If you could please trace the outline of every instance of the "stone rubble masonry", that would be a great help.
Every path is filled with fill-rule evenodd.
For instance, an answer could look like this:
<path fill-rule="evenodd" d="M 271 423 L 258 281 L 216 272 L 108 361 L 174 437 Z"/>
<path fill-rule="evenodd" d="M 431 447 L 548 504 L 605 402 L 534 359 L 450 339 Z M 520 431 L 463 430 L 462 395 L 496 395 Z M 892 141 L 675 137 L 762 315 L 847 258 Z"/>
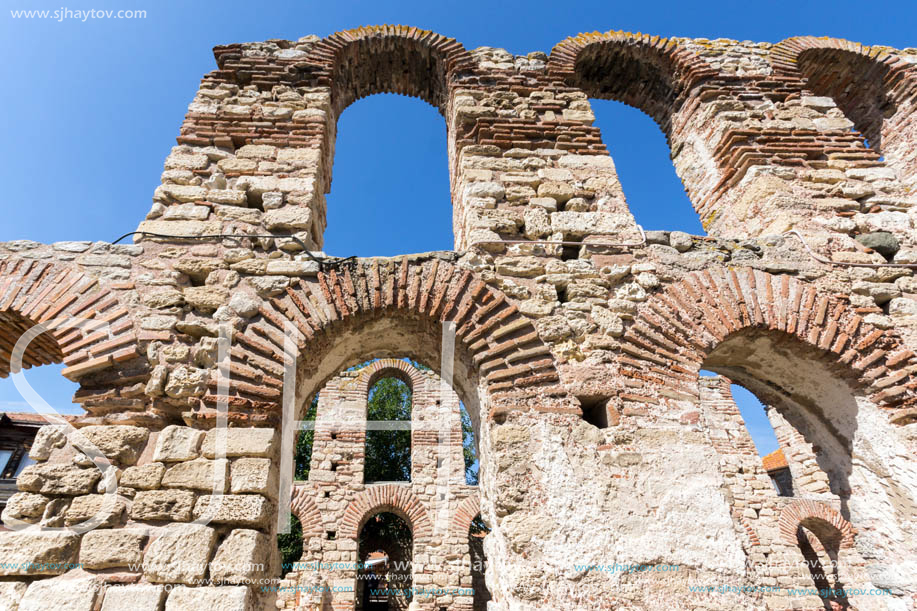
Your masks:
<path fill-rule="evenodd" d="M 319 589 L 354 586 L 353 570 L 283 572 L 273 546 L 279 507 L 283 384 L 289 346 L 297 356 L 296 410 L 320 395 L 310 479 L 294 486 L 291 508 L 304 526 L 304 561 L 355 561 L 359 530 L 374 513 L 392 510 L 414 529 L 412 583 L 417 586 L 472 585 L 468 526 L 479 513 L 491 530 L 484 540 L 489 611 L 637 608 L 822 609 L 832 601 L 777 592 L 691 593 L 689 586 L 815 587 L 805 561 L 840 562 L 830 585 L 889 590 L 889 596 L 851 596 L 857 609 L 915 609 L 917 559 L 917 282 L 912 265 L 917 263 L 917 51 L 803 36 L 775 43 L 677 38 L 615 32 L 575 35 L 545 52 L 516 55 L 492 46 L 469 50 L 456 40 L 408 26 L 373 26 L 318 37 L 216 46 L 216 69 L 204 76 L 166 161 L 147 216 L 133 244 L 14 241 L 0 244 L 0 378 L 10 374 L 14 344 L 34 324 L 46 327 L 24 350 L 24 368 L 61 362 L 86 413 L 74 425 L 113 464 L 105 479 L 65 426 L 40 429 L 3 520 L 33 531 L 0 533 L 0 602 L 11 609 L 141 609 L 354 609 L 354 594 Z M 340 260 L 322 253 L 338 117 L 353 101 L 385 91 L 420 98 L 441 112 L 447 132 L 455 251 Z M 611 99 L 637 107 L 656 121 L 670 145 L 673 164 L 708 236 L 636 226 L 604 137 L 595 125 L 590 99 Z M 411 482 L 364 482 L 366 391 L 384 370 L 413 387 Z M 735 381 L 762 399 L 793 478 L 794 497 L 780 497 L 770 482 L 728 389 Z M 464 484 L 458 400 L 470 414 L 481 461 L 479 487 Z M 57 531 L 95 514 L 113 476 L 117 498 L 101 529 L 84 534 Z M 418 596 L 414 609 L 468 611 L 482 606 L 478 596 Z M 681 571 L 622 573 L 577 570 L 576 564 L 679 564 Z M 275 585 L 319 587 L 273 595 L 248 582 L 243 560 L 265 565 L 261 578 Z M 356 372 L 346 369 L 375 357 L 410 357 L 433 371 L 388 358 Z M 455 331 L 452 363 L 442 363 L 442 338 Z M 449 369 L 453 388 L 441 395 L 438 373 Z M 207 527 L 189 523 L 208 512 L 216 517 Z M 229 432 L 215 428 L 224 413 Z M 221 356 L 221 335 L 232 339 Z"/>

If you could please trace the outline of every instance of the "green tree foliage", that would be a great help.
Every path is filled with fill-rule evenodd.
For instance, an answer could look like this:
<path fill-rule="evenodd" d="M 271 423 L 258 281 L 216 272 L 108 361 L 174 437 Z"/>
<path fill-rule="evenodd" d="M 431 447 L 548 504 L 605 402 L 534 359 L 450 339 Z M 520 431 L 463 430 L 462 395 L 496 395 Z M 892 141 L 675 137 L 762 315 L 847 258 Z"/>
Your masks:
<path fill-rule="evenodd" d="M 382 481 L 409 481 L 411 466 L 411 430 L 368 430 L 366 437 L 366 447 L 364 467 L 364 482 Z M 367 407 L 367 421 L 406 421 L 410 423 L 412 394 L 410 388 L 402 381 L 396 378 L 381 378 L 370 390 Z"/>
<path fill-rule="evenodd" d="M 463 404 L 461 407 L 461 419 L 463 438 L 463 452 L 466 481 L 467 484 L 474 485 L 478 485 L 478 463 L 474 441 L 472 423 L 469 415 Z"/>
<path fill-rule="evenodd" d="M 277 542 L 281 557 L 283 575 L 293 570 L 293 564 L 299 562 L 302 557 L 303 551 L 303 536 L 301 523 L 295 515 L 291 514 L 291 527 L 289 533 L 279 533 L 277 536 Z"/>

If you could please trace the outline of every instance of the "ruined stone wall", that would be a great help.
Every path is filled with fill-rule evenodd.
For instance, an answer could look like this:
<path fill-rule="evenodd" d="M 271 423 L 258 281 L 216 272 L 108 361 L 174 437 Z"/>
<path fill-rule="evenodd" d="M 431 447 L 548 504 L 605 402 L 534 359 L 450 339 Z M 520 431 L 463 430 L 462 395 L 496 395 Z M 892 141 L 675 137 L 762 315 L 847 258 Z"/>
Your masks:
<path fill-rule="evenodd" d="M 277 524 L 280 471 L 293 457 L 280 454 L 284 389 L 300 410 L 329 380 L 345 400 L 325 409 L 357 409 L 338 373 L 369 358 L 408 357 L 451 374 L 454 391 L 469 409 L 480 444 L 480 511 L 491 530 L 485 540 L 490 609 L 709 608 L 822 609 L 829 601 L 785 589 L 810 584 L 800 567 L 808 557 L 838 560 L 844 588 L 888 588 L 888 593 L 855 598 L 858 609 L 915 609 L 917 390 L 914 215 L 914 52 L 802 37 L 777 44 L 660 38 L 611 32 L 567 39 L 550 52 L 515 56 L 494 47 L 467 51 L 458 42 L 414 28 L 384 26 L 289 40 L 216 47 L 218 69 L 202 79 L 135 245 L 14 242 L 0 245 L 0 374 L 7 374 L 20 334 L 38 322 L 48 328 L 24 350 L 24 365 L 63 362 L 86 414 L 77 425 L 85 441 L 59 430 L 44 434 L 3 517 L 35 525 L 31 531 L 1 534 L 0 600 L 13 609 L 55 608 L 64 596 L 74 609 L 167 608 L 272 609 L 281 574 L 271 547 Z M 321 252 L 338 114 L 360 97 L 385 92 L 417 96 L 441 110 L 448 132 L 456 251 L 388 258 L 334 260 Z M 621 100 L 651 115 L 669 139 L 675 166 L 709 236 L 638 228 L 590 111 L 589 97 Z M 304 525 L 306 557 L 352 557 L 358 518 L 401 490 L 360 483 L 359 433 L 319 439 L 312 492 L 330 491 L 329 500 L 297 490 L 292 503 Z M 747 387 L 767 404 L 800 494 L 793 498 L 775 496 L 723 387 L 698 379 L 705 368 Z M 467 548 L 467 524 L 479 510 L 459 481 L 444 509 L 461 527 L 446 541 L 414 541 L 449 548 L 413 558 L 425 568 Z M 350 608 L 345 596 L 293 601 L 293 608 Z M 417 601 L 417 609 L 462 608 L 468 600 Z M 671 567 L 639 571 L 595 570 L 616 564 Z M 443 342 L 455 334 L 454 360 L 443 363 Z M 83 562 L 81 567 L 15 564 L 52 561 Z M 223 568 L 226 556 L 259 570 Z M 96 515 L 98 528 L 84 534 L 76 527 Z M 431 582 L 455 579 L 433 570 Z"/>

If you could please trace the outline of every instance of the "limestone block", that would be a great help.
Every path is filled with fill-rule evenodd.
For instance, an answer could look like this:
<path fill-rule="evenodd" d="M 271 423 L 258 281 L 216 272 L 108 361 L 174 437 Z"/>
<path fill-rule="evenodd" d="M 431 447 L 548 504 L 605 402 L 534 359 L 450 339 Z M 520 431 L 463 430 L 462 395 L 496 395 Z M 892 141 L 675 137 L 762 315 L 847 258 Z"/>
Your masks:
<path fill-rule="evenodd" d="M 207 382 L 209 374 L 208 370 L 184 366 L 179 366 L 170 372 L 164 391 L 168 396 L 177 399 L 194 397 L 203 395 L 206 390 Z"/>
<path fill-rule="evenodd" d="M 196 153 L 192 154 L 182 153 L 172 153 L 167 158 L 164 167 L 167 169 L 184 169 L 195 170 L 206 169 L 209 164 L 209 160 L 208 155 Z"/>
<path fill-rule="evenodd" d="M 186 221 L 148 220 L 140 223 L 137 231 L 141 231 L 169 235 L 195 235 L 193 236 L 218 234 L 221 230 L 221 223 L 218 221 Z"/>
<path fill-rule="evenodd" d="M 475 182 L 468 185 L 464 188 L 464 195 L 466 198 L 471 197 L 477 198 L 482 197 L 489 197 L 498 200 L 503 198 L 505 194 L 505 190 L 503 185 L 497 182 Z"/>
<path fill-rule="evenodd" d="M 200 286 L 198 287 L 186 287 L 183 292 L 184 300 L 197 309 L 203 312 L 210 312 L 214 311 L 227 302 L 229 297 L 229 292 L 226 288 L 218 286 Z"/>
<path fill-rule="evenodd" d="M 193 583 L 205 576 L 210 555 L 217 538 L 217 533 L 213 528 L 193 524 L 170 526 L 149 545 L 144 555 L 144 575 L 147 580 L 156 583 Z"/>
<path fill-rule="evenodd" d="M 191 203 L 169 206 L 164 210 L 162 218 L 165 220 L 178 220 L 203 221 L 207 219 L 210 213 L 210 207 Z"/>
<path fill-rule="evenodd" d="M 543 275 L 545 271 L 544 261 L 536 257 L 500 257 L 496 259 L 496 268 L 498 273 L 511 276 L 524 277 L 528 278 Z"/>
<path fill-rule="evenodd" d="M 131 564 L 141 564 L 143 557 L 142 549 L 148 535 L 145 529 L 102 529 L 90 531 L 84 535 L 80 548 L 79 561 L 86 569 L 103 569 L 115 567 L 125 567 Z"/>
<path fill-rule="evenodd" d="M 229 306 L 238 314 L 246 318 L 250 318 L 256 315 L 261 307 L 262 301 L 249 293 L 241 292 L 234 292 L 229 302 Z"/>
<path fill-rule="evenodd" d="M 319 270 L 318 262 L 314 261 L 290 261 L 280 260 L 278 261 L 269 261 L 266 266 L 265 270 L 266 274 L 275 275 L 296 276 L 313 275 L 317 274 Z"/>
<path fill-rule="evenodd" d="M 124 465 L 133 465 L 144 449 L 149 433 L 147 429 L 135 426 L 119 425 L 94 425 L 81 428 L 70 436 L 71 443 L 77 446 L 80 434 L 98 448 L 109 460 L 118 462 Z"/>
<path fill-rule="evenodd" d="M 259 145 L 249 144 L 241 147 L 236 151 L 236 156 L 240 158 L 255 159 L 270 159 L 274 158 L 277 152 L 277 148 L 269 145 Z"/>
<path fill-rule="evenodd" d="M 226 158 L 218 161 L 218 166 L 223 172 L 230 173 L 242 173 L 253 172 L 257 170 L 257 162 L 250 159 L 238 158 Z"/>
<path fill-rule="evenodd" d="M 234 457 L 248 456 L 257 457 L 269 457 L 273 455 L 276 441 L 274 429 L 264 428 L 224 428 L 220 429 L 212 429 L 206 432 L 201 450 L 203 455 L 208 458 L 215 458 L 221 447 L 225 434 L 225 457 Z"/>
<path fill-rule="evenodd" d="M 194 492 L 182 490 L 150 490 L 138 492 L 133 501 L 130 514 L 133 519 L 140 520 L 158 521 L 162 520 L 182 522 L 190 521 L 192 508 L 194 501 Z"/>
<path fill-rule="evenodd" d="M 538 187 L 537 193 L 538 197 L 549 197 L 561 204 L 568 201 L 574 196 L 575 190 L 569 183 L 557 181 L 546 181 L 541 183 Z"/>
<path fill-rule="evenodd" d="M 7 501 L 3 514 L 4 521 L 8 517 L 19 519 L 28 518 L 40 518 L 42 515 L 46 506 L 51 499 L 43 495 L 29 492 L 19 492 L 12 495 Z"/>
<path fill-rule="evenodd" d="M 237 188 L 245 188 L 247 191 L 256 195 L 261 195 L 266 192 L 280 191 L 281 192 L 292 192 L 296 191 L 307 192 L 313 191 L 314 181 L 312 178 L 280 178 L 273 176 L 241 176 L 236 183 Z"/>
<path fill-rule="evenodd" d="M 271 541 L 269 537 L 255 530 L 239 529 L 232 531 L 220 545 L 210 566 L 210 577 L 216 582 L 239 584 L 244 583 L 248 580 L 262 577 L 267 571 L 271 546 Z"/>
<path fill-rule="evenodd" d="M 245 192 L 231 189 L 210 189 L 206 195 L 206 200 L 214 203 L 233 206 L 247 206 L 247 197 Z"/>
<path fill-rule="evenodd" d="M 66 444 L 66 434 L 69 427 L 65 425 L 45 425 L 40 428 L 36 434 L 29 453 L 29 457 L 37 461 L 43 461 L 49 458 L 53 450 L 62 447 Z"/>
<path fill-rule="evenodd" d="M 70 464 L 45 464 L 26 466 L 17 479 L 17 484 L 20 490 L 51 495 L 76 495 L 87 494 L 94 491 L 95 486 L 101 477 L 101 472 L 95 467 L 86 469 Z"/>
<path fill-rule="evenodd" d="M 241 458 L 234 461 L 231 466 L 231 490 L 232 494 L 248 493 L 261 494 L 275 499 L 278 490 L 277 477 L 277 470 L 272 468 L 272 460 L 265 458 Z"/>
<path fill-rule="evenodd" d="M 194 516 L 196 520 L 205 516 L 209 517 L 213 523 L 222 523 L 250 527 L 264 527 L 271 514 L 271 504 L 266 498 L 259 495 L 223 495 L 221 496 L 201 496 L 197 501 L 194 508 Z"/>
<path fill-rule="evenodd" d="M 287 163 L 298 167 L 317 166 L 320 160 L 320 150 L 317 148 L 283 148 L 278 151 L 276 159 L 280 163 Z"/>
<path fill-rule="evenodd" d="M 270 231 L 286 230 L 311 229 L 312 225 L 312 212 L 310 208 L 303 206 L 296 206 L 288 205 L 278 209 L 268 211 L 263 215 L 262 222 L 266 228 Z"/>
<path fill-rule="evenodd" d="M 157 188 L 157 193 L 161 193 L 170 199 L 182 202 L 192 202 L 202 200 L 205 198 L 206 189 L 200 186 L 182 185 L 167 184 Z"/>
<path fill-rule="evenodd" d="M 168 593 L 163 585 L 133 584 L 124 586 L 110 587 L 106 590 L 102 604 L 101 611 L 123 611 L 129 609 L 133 611 L 162 611 L 165 600 Z"/>
<path fill-rule="evenodd" d="M 92 494 L 84 496 L 75 497 L 65 513 L 65 524 L 70 526 L 84 522 L 98 515 L 102 520 L 100 528 L 109 528 L 120 524 L 125 513 L 126 502 L 115 495 Z"/>
<path fill-rule="evenodd" d="M 164 428 L 158 435 L 153 457 L 153 461 L 172 462 L 190 460 L 199 457 L 201 443 L 204 436 L 204 431 L 177 425 L 171 425 Z"/>
<path fill-rule="evenodd" d="M 224 493 L 228 490 L 229 482 L 229 463 L 227 459 L 210 460 L 201 458 L 196 460 L 181 462 L 169 468 L 162 477 L 161 484 L 163 488 L 185 488 L 210 492 L 218 491 Z"/>
<path fill-rule="evenodd" d="M 9 581 L 11 582 L 0 582 L 0 609 L 7 611 L 18 611 L 19 605 L 21 599 L 27 590 L 28 584 L 21 582 Z"/>
<path fill-rule="evenodd" d="M 180 306 L 184 304 L 184 299 L 181 292 L 173 288 L 167 287 L 162 287 L 143 291 L 140 296 L 143 304 L 151 308 L 155 308 L 160 309 Z"/>
<path fill-rule="evenodd" d="M 118 483 L 122 486 L 144 490 L 150 490 L 158 488 L 165 470 L 165 466 L 162 463 L 156 462 L 143 465 L 130 467 L 124 470 Z"/>
<path fill-rule="evenodd" d="M 210 611 L 252 611 L 252 602 L 248 586 L 219 586 L 190 588 L 185 586 L 179 586 L 172 591 L 167 600 L 165 611 L 199 611 L 203 609 Z"/>
<path fill-rule="evenodd" d="M 0 537 L 0 557 L 3 561 L 0 565 L 0 576 L 29 576 L 62 574 L 71 568 L 67 563 L 75 563 L 80 537 L 75 534 L 64 532 L 1 532 Z"/>
<path fill-rule="evenodd" d="M 100 582 L 92 578 L 68 579 L 52 579 L 35 581 L 29 586 L 19 605 L 19 611 L 93 611 L 101 591 Z"/>
<path fill-rule="evenodd" d="M 630 225 L 629 218 L 622 215 L 617 215 L 604 212 L 569 212 L 564 211 L 551 214 L 552 231 L 571 236 L 584 236 L 590 234 L 615 234 L 619 233 Z"/>

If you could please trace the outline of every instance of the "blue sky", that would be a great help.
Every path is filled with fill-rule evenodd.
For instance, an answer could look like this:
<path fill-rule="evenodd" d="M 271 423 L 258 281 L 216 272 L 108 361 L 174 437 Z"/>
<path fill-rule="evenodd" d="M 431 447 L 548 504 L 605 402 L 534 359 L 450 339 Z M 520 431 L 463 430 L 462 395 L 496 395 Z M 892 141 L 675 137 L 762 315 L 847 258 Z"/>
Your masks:
<path fill-rule="evenodd" d="M 481 45 L 503 47 L 515 53 L 546 51 L 565 37 L 584 31 L 629 30 L 669 36 L 720 37 L 774 42 L 797 34 L 830 35 L 867 43 L 905 47 L 914 45 L 913 29 L 917 8 L 907 3 L 859 2 L 769 2 L 756 4 L 728 2 L 622 2 L 583 0 L 575 3 L 454 0 L 415 2 L 350 1 L 220 2 L 121 0 L 66 4 L 66 9 L 146 10 L 147 18 L 132 20 L 96 19 L 13 19 L 10 10 L 59 10 L 62 2 L 9 0 L 0 14 L 0 68 L 5 94 L 0 101 L 0 173 L 4 184 L 0 241 L 29 237 L 42 242 L 77 239 L 109 241 L 135 228 L 148 210 L 163 164 L 202 75 L 215 68 L 211 50 L 215 44 L 320 35 L 364 24 L 396 23 L 420 26 L 457 39 L 470 49 Z M 452 248 L 444 122 L 436 111 L 421 101 L 394 96 L 374 96 L 352 105 L 340 118 L 325 251 L 335 255 L 382 255 Z M 670 162 L 664 137 L 652 121 L 637 110 L 612 102 L 595 102 L 596 121 L 616 162 L 633 213 L 646 228 L 701 231 Z M 73 385 L 62 384 L 56 367 L 30 373 L 30 380 L 56 405 L 68 404 Z M 0 402 L 21 400 L 9 381 L 0 381 Z"/>

